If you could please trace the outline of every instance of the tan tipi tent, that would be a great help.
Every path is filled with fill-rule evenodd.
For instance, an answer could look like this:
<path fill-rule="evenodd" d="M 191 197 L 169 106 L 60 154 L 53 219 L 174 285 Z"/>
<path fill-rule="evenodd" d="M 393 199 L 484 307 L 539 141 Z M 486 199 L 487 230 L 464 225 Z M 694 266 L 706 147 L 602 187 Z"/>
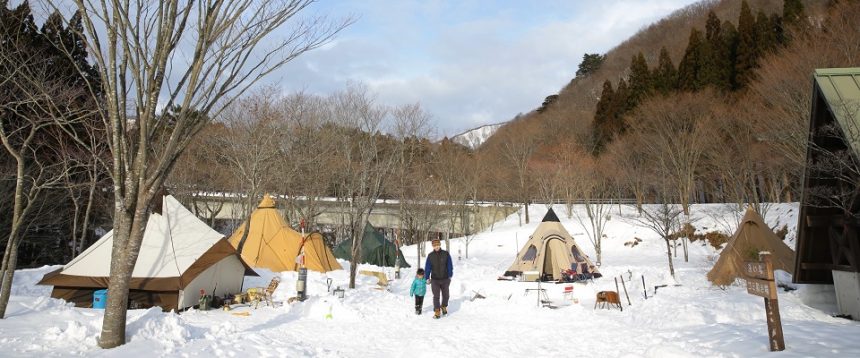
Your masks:
<path fill-rule="evenodd" d="M 274 200 L 267 193 L 250 217 L 250 229 L 244 244 L 239 248 L 247 222 L 238 227 L 229 240 L 230 244 L 240 252 L 242 257 L 253 267 L 266 268 L 274 272 L 289 271 L 297 271 L 299 267 L 297 257 L 304 252 L 304 264 L 307 269 L 320 272 L 324 272 L 342 269 L 329 248 L 325 245 L 322 235 L 318 233 L 309 234 L 303 239 L 300 233 L 290 228 L 285 222 L 276 208 Z"/>
<path fill-rule="evenodd" d="M 146 225 L 139 253 L 129 285 L 129 301 L 136 306 L 146 307 L 159 306 L 166 311 L 193 306 L 199 302 L 201 288 L 208 294 L 221 295 L 240 292 L 245 275 L 257 275 L 239 256 L 235 250 L 222 235 L 201 221 L 170 195 L 158 196 L 160 203 L 155 203 Z M 55 298 L 63 298 L 79 307 L 92 307 L 94 292 L 108 287 L 113 237 L 111 230 L 61 269 L 46 274 L 38 284 L 54 286 L 51 296 Z"/>
<path fill-rule="evenodd" d="M 517 276 L 527 272 L 538 272 L 541 280 L 556 280 L 561 278 L 561 272 L 575 266 L 578 274 L 586 273 L 584 269 L 596 277 L 600 277 L 600 273 L 589 259 L 581 250 L 572 237 L 562 225 L 554 211 L 550 209 L 529 239 L 523 246 L 513 263 L 503 275 L 508 276 Z"/>
<path fill-rule="evenodd" d="M 793 274 L 795 256 L 794 251 L 775 235 L 773 231 L 765 224 L 763 218 L 756 212 L 750 208 L 746 212 L 733 236 L 722 251 L 719 258 L 714 266 L 707 274 L 707 279 L 715 285 L 723 286 L 731 284 L 742 275 L 744 261 L 758 261 L 758 252 L 767 251 L 771 253 L 774 268 Z"/>

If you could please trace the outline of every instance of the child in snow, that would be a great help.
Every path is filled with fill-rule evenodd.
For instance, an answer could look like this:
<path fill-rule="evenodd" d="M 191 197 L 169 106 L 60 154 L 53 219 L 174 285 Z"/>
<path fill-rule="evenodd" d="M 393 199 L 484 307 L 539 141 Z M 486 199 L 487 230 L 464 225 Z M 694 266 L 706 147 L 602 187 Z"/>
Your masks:
<path fill-rule="evenodd" d="M 423 300 L 426 293 L 426 287 L 427 283 L 424 277 L 424 269 L 418 268 L 415 279 L 413 281 L 410 291 L 410 296 L 415 296 L 415 311 L 416 315 L 420 315 L 422 312 Z"/>

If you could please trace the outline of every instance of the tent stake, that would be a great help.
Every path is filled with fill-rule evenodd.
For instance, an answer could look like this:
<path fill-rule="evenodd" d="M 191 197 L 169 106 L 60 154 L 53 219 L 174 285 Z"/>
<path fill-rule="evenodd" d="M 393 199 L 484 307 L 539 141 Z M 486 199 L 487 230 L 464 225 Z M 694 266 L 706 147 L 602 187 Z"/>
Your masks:
<path fill-rule="evenodd" d="M 623 287 L 625 294 L 625 295 L 628 301 L 628 304 L 629 306 L 632 305 L 632 304 L 629 297 L 628 293 L 626 289 L 626 286 L 623 279 L 623 276 L 621 276 L 622 289 Z"/>
<path fill-rule="evenodd" d="M 618 282 L 618 278 L 616 277 L 614 277 L 616 287 L 616 291 L 617 293 L 620 292 Z"/>
<path fill-rule="evenodd" d="M 643 285 L 643 290 L 645 297 L 646 301 L 648 299 L 646 286 L 645 284 L 644 275 L 641 276 L 641 277 Z"/>

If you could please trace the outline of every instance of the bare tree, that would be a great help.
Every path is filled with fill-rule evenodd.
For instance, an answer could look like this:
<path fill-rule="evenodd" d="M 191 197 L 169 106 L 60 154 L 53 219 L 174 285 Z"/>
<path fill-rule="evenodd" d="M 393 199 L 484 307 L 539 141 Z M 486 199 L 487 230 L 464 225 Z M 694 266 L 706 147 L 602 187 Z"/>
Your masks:
<path fill-rule="evenodd" d="M 460 185 L 463 195 L 462 200 L 458 203 L 460 223 L 460 231 L 463 235 L 463 241 L 465 248 L 465 257 L 469 259 L 469 248 L 471 243 L 475 240 L 476 236 L 475 228 L 479 227 L 483 227 L 482 216 L 477 215 L 480 211 L 479 192 L 484 186 L 483 178 L 488 173 L 486 161 L 482 160 L 479 153 L 470 152 L 464 154 L 451 165 L 455 167 L 460 179 Z"/>
<path fill-rule="evenodd" d="M 612 179 L 615 184 L 618 188 L 623 188 L 632 192 L 635 198 L 637 211 L 641 213 L 642 208 L 654 177 L 654 171 L 645 154 L 645 148 L 638 143 L 642 139 L 635 136 L 624 136 L 610 143 L 606 150 L 602 161 L 609 164 L 614 170 L 615 174 Z"/>
<path fill-rule="evenodd" d="M 431 235 L 435 227 L 442 223 L 444 214 L 443 206 L 431 199 L 442 190 L 439 180 L 434 177 L 426 176 L 421 176 L 416 179 L 415 193 L 406 199 L 403 208 L 403 215 L 402 219 L 404 231 L 411 236 L 409 243 L 416 245 L 417 263 L 418 267 L 422 267 L 422 258 L 426 255 L 424 243 L 431 239 Z"/>
<path fill-rule="evenodd" d="M 543 163 L 535 166 L 535 172 L 533 176 L 539 199 L 549 207 L 558 202 L 562 194 L 562 187 L 566 178 L 565 178 L 562 165 L 558 163 Z"/>
<path fill-rule="evenodd" d="M 459 221 L 462 225 L 462 217 L 468 208 L 467 203 L 472 193 L 470 187 L 466 183 L 472 184 L 475 173 L 470 171 L 474 169 L 470 167 L 471 162 L 469 158 L 468 148 L 449 140 L 443 140 L 437 148 L 434 157 L 438 159 L 433 163 L 433 176 L 441 190 L 432 197 L 442 199 L 447 209 L 446 222 L 445 248 L 450 251 L 450 236 L 457 228 Z"/>
<path fill-rule="evenodd" d="M 366 87 L 360 84 L 351 84 L 346 91 L 333 95 L 330 100 L 331 118 L 341 127 L 340 136 L 335 139 L 340 146 L 339 151 L 340 160 L 339 164 L 338 194 L 344 215 L 343 219 L 347 233 L 352 239 L 350 274 L 349 288 L 355 288 L 355 277 L 363 239 L 363 230 L 375 205 L 382 192 L 383 187 L 393 168 L 395 159 L 394 146 L 388 138 L 381 134 L 387 109 L 374 103 Z"/>
<path fill-rule="evenodd" d="M 75 172 L 69 171 L 64 172 L 62 185 L 67 190 L 69 199 L 73 207 L 71 235 L 69 245 L 71 258 L 76 256 L 86 248 L 97 199 L 99 188 L 106 186 L 106 169 L 103 162 L 107 157 L 107 148 L 99 142 L 102 138 L 99 134 L 91 133 L 96 135 L 89 135 L 89 150 L 64 141 L 60 143 L 59 150 L 72 165 L 81 169 Z"/>
<path fill-rule="evenodd" d="M 397 180 L 389 182 L 393 192 L 398 199 L 400 222 L 398 231 L 412 235 L 416 233 L 422 220 L 428 219 L 422 215 L 421 205 L 427 205 L 433 194 L 425 190 L 428 183 L 433 181 L 428 170 L 429 141 L 424 140 L 432 131 L 430 123 L 431 117 L 418 103 L 395 107 L 392 112 L 393 122 L 393 133 L 397 142 L 392 174 Z M 418 250 L 419 267 L 422 256 L 421 245 L 416 245 Z M 400 265 L 398 260 L 394 265 Z"/>
<path fill-rule="evenodd" d="M 298 56 L 325 43 L 351 21 L 331 23 L 324 19 L 294 22 L 297 15 L 311 4 L 311 0 L 287 0 L 275 2 L 261 2 L 250 0 L 214 0 L 179 2 L 145 2 L 74 0 L 82 19 L 89 55 L 96 62 L 101 83 L 99 88 L 89 87 L 91 91 L 105 93 L 104 100 L 99 102 L 101 118 L 108 130 L 114 199 L 113 244 L 108 296 L 99 344 L 104 349 L 124 344 L 128 285 L 139 251 L 151 204 L 183 150 L 209 119 L 219 117 L 224 108 L 232 104 L 237 96 L 266 76 Z M 296 24 L 279 39 L 276 35 L 288 22 Z M 173 113 L 159 113 L 161 108 L 171 109 Z"/>
<path fill-rule="evenodd" d="M 304 222 L 307 228 L 316 227 L 316 217 L 322 213 L 320 198 L 328 194 L 334 183 L 335 176 L 331 170 L 322 169 L 332 167 L 330 163 L 337 154 L 338 144 L 334 132 L 326 129 L 326 103 L 324 98 L 307 94 L 302 92 L 298 92 L 289 95 L 282 99 L 283 121 L 279 130 L 280 136 L 278 149 L 280 154 L 277 161 L 278 175 L 277 183 L 279 192 L 287 196 L 285 215 L 286 221 L 296 224 Z"/>
<path fill-rule="evenodd" d="M 679 219 L 683 212 L 683 208 L 679 205 L 669 203 L 662 199 L 659 203 L 645 206 L 641 212 L 641 215 L 632 219 L 640 225 L 650 229 L 661 237 L 666 244 L 668 264 L 670 274 L 675 278 L 675 273 L 672 252 L 672 234 L 680 227 L 680 223 Z"/>
<path fill-rule="evenodd" d="M 220 118 L 226 128 L 222 136 L 216 137 L 215 145 L 220 149 L 221 160 L 229 165 L 225 167 L 233 176 L 239 192 L 245 195 L 242 205 L 245 228 L 236 250 L 241 253 L 249 232 L 250 218 L 265 190 L 271 187 L 270 183 L 278 153 L 277 149 L 280 137 L 278 129 L 281 113 L 275 88 L 267 88 L 235 101 L 231 106 L 225 109 Z"/>
<path fill-rule="evenodd" d="M 658 170 L 660 175 L 670 181 L 675 188 L 678 197 L 686 215 L 689 215 L 689 204 L 695 190 L 696 172 L 702 164 L 703 154 L 709 150 L 712 137 L 706 124 L 711 117 L 710 106 L 716 94 L 706 91 L 698 94 L 680 94 L 676 97 L 656 99 L 642 104 L 633 116 L 631 132 L 641 137 L 637 144 L 641 146 L 649 163 Z"/>
<path fill-rule="evenodd" d="M 580 186 L 577 190 L 586 213 L 585 217 L 578 215 L 575 216 L 580 225 L 586 233 L 589 239 L 595 248 L 596 258 L 596 262 L 599 266 L 602 261 L 602 242 L 604 235 L 604 231 L 611 218 L 610 211 L 612 203 L 606 198 L 610 198 L 612 190 L 611 181 L 604 177 L 596 160 L 591 160 L 587 162 L 583 161 L 582 165 L 579 169 L 578 178 L 572 180 Z"/>
<path fill-rule="evenodd" d="M 217 217 L 224 209 L 226 204 L 234 199 L 230 193 L 237 187 L 233 183 L 233 169 L 229 167 L 230 163 L 223 160 L 225 154 L 219 143 L 227 136 L 225 124 L 215 122 L 205 126 L 184 151 L 183 151 L 165 184 L 171 189 L 171 194 L 188 207 L 200 218 L 210 226 L 215 227 Z"/>
<path fill-rule="evenodd" d="M 538 138 L 533 127 L 528 126 L 527 122 L 515 122 L 510 128 L 506 128 L 502 135 L 502 155 L 513 168 L 516 178 L 516 183 L 515 196 L 524 207 L 525 215 L 525 223 L 529 224 L 529 204 L 531 201 L 531 190 L 532 184 L 529 177 L 529 163 L 533 155 L 539 144 Z"/>
<path fill-rule="evenodd" d="M 8 155 L 14 167 L 14 172 L 11 176 L 15 182 L 12 200 L 10 225 L 0 271 L 0 318 L 4 318 L 11 292 L 11 287 L 18 259 L 18 250 L 32 213 L 41 195 L 49 188 L 60 188 L 69 176 L 78 176 L 83 169 L 78 161 L 64 159 L 61 144 L 71 130 L 86 132 L 86 122 L 92 119 L 93 110 L 81 103 L 81 91 L 67 85 L 68 78 L 55 76 L 49 63 L 40 60 L 41 52 L 31 52 L 15 47 L 14 40 L 0 48 L 0 88 L 3 96 L 0 100 L 0 139 L 4 153 Z M 81 138 L 88 137 L 83 133 L 79 133 Z"/>

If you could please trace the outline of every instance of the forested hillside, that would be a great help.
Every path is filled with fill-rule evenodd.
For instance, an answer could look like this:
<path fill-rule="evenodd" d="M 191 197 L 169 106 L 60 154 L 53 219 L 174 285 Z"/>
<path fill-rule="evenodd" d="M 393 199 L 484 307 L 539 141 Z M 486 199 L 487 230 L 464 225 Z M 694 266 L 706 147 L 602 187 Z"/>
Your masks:
<path fill-rule="evenodd" d="M 532 111 L 515 119 L 491 138 L 481 151 L 507 174 L 503 187 L 517 187 L 507 197 L 518 201 L 616 197 L 635 198 L 640 202 L 658 199 L 679 202 L 723 202 L 752 203 L 797 200 L 804 156 L 812 87 L 811 76 L 815 68 L 857 66 L 860 55 L 859 43 L 860 3 L 853 1 L 723 1 L 704 1 L 690 6 L 648 27 L 605 54 L 586 54 L 572 82 Z M 510 159 L 512 151 L 521 153 L 519 165 Z M 520 180 L 526 172 L 529 180 Z"/>

